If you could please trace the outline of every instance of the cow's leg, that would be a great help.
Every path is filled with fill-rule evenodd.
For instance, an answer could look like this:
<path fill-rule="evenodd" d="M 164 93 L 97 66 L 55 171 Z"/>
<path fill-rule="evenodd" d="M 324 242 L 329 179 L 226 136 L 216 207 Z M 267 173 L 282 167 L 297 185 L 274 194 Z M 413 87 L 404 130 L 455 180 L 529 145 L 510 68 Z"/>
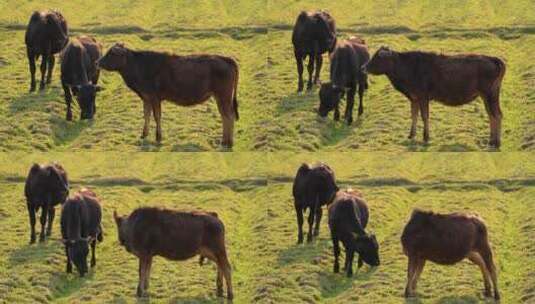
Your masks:
<path fill-rule="evenodd" d="M 156 140 L 159 144 L 162 140 L 161 119 L 162 114 L 161 113 L 161 101 L 159 100 L 157 101 L 153 101 L 152 105 L 153 113 L 156 124 Z"/>
<path fill-rule="evenodd" d="M 36 61 L 36 57 L 32 50 L 28 47 L 27 50 L 27 55 L 29 63 L 29 68 L 31 76 L 31 84 L 29 92 L 30 91 L 31 92 L 35 91 L 36 87 L 35 74 L 36 70 L 36 66 L 35 61 Z"/>
<path fill-rule="evenodd" d="M 96 243 L 97 242 L 96 238 L 92 240 L 91 243 L 92 256 L 91 257 L 90 266 L 93 267 L 96 265 L 96 255 L 95 257 Z"/>
<path fill-rule="evenodd" d="M 27 207 L 29 215 L 31 232 L 30 244 L 35 243 L 36 238 L 35 227 L 36 221 L 35 208 L 29 201 L 27 204 Z"/>
<path fill-rule="evenodd" d="M 361 255 L 359 254 L 358 259 L 358 263 L 357 265 L 359 270 L 363 265 L 363 260 Z"/>
<path fill-rule="evenodd" d="M 296 61 L 297 66 L 298 78 L 298 88 L 297 92 L 301 92 L 302 91 L 304 86 L 303 77 L 304 66 L 303 63 L 304 56 L 298 51 L 294 49 L 294 53 Z"/>
<path fill-rule="evenodd" d="M 320 76 L 322 65 L 323 60 L 323 56 L 321 54 L 317 54 L 316 57 L 316 64 L 315 71 L 314 82 L 316 85 L 320 85 Z"/>
<path fill-rule="evenodd" d="M 340 101 L 339 101 L 337 102 L 336 102 L 334 110 L 334 114 L 333 118 L 335 121 L 339 121 L 340 117 L 340 113 L 339 108 Z"/>
<path fill-rule="evenodd" d="M 429 100 L 425 99 L 420 99 L 419 103 L 420 107 L 421 116 L 424 123 L 424 128 L 423 139 L 425 143 L 428 143 L 430 138 L 429 133 Z"/>
<path fill-rule="evenodd" d="M 68 246 L 69 245 L 65 244 L 65 252 L 67 259 L 66 268 L 66 272 L 68 273 L 72 273 L 72 265 L 70 257 L 68 251 Z"/>
<path fill-rule="evenodd" d="M 336 235 L 336 233 L 332 231 L 332 227 L 331 230 L 331 236 L 333 244 L 334 264 L 333 271 L 334 273 L 338 273 L 339 271 L 339 261 L 340 251 L 339 240 Z"/>
<path fill-rule="evenodd" d="M 499 148 L 501 144 L 501 126 L 502 114 L 499 102 L 499 94 L 500 90 L 498 87 L 495 91 L 490 93 L 483 97 L 486 109 L 489 116 L 490 126 L 490 140 L 489 144 L 494 147 Z"/>
<path fill-rule="evenodd" d="M 487 269 L 490 275 L 494 289 L 494 297 L 497 301 L 498 300 L 500 299 L 500 295 L 498 290 L 498 286 L 496 268 L 494 263 L 491 249 L 488 243 L 489 242 L 485 242 L 479 252 L 487 267 Z"/>
<path fill-rule="evenodd" d="M 350 246 L 348 247 L 346 247 L 346 273 L 347 277 L 352 277 L 353 275 L 353 268 L 354 252 L 353 248 Z"/>
<path fill-rule="evenodd" d="M 139 281 L 137 289 L 137 295 L 138 297 L 142 297 L 146 295 L 146 289 L 148 288 L 147 284 L 148 280 L 148 271 L 150 271 L 150 265 L 152 261 L 152 257 L 148 256 L 144 256 L 139 258 Z"/>
<path fill-rule="evenodd" d="M 482 273 L 484 284 L 485 291 L 484 295 L 487 297 L 491 297 L 492 293 L 490 281 L 490 274 L 487 268 L 486 264 L 479 253 L 475 252 L 470 252 L 469 256 L 468 254 L 468 259 L 472 262 L 480 267 Z"/>
<path fill-rule="evenodd" d="M 49 57 L 48 66 L 48 70 L 46 82 L 48 84 L 52 83 L 51 82 L 52 75 L 55 63 L 55 57 L 52 53 Z"/>
<path fill-rule="evenodd" d="M 64 92 L 65 97 L 65 101 L 67 106 L 66 120 L 68 121 L 72 121 L 72 112 L 71 108 L 72 100 L 71 90 L 69 86 L 62 80 L 62 85 Z"/>
<path fill-rule="evenodd" d="M 302 228 L 304 220 L 303 215 L 303 209 L 297 204 L 295 204 L 295 208 L 297 217 L 298 229 L 298 244 L 301 244 L 303 241 L 303 230 Z"/>
<path fill-rule="evenodd" d="M 47 65 L 50 54 L 49 56 L 48 52 L 44 52 L 42 55 L 42 59 L 40 69 L 41 73 L 40 90 L 44 90 L 45 86 L 45 77 L 47 69 Z"/>
<path fill-rule="evenodd" d="M 218 297 L 222 297 L 223 295 L 223 272 L 221 268 L 219 266 L 217 270 L 216 285 L 216 294 Z"/>
<path fill-rule="evenodd" d="M 362 79 L 360 79 L 359 82 L 358 90 L 359 98 L 359 103 L 358 114 L 360 117 L 363 113 L 363 98 L 364 92 L 366 88 L 365 84 Z M 364 76 L 359 76 L 362 78 Z"/>
<path fill-rule="evenodd" d="M 412 291 L 415 292 L 416 290 L 418 281 L 421 274 L 424 268 L 425 264 L 425 259 L 420 259 L 416 262 L 418 263 L 415 265 L 414 275 L 412 281 Z"/>
<path fill-rule="evenodd" d="M 412 280 L 414 276 L 416 268 L 417 261 L 416 257 L 412 257 L 409 255 L 408 259 L 407 278 L 407 282 L 405 292 L 405 297 L 410 297 L 414 296 L 414 293 L 412 289 Z"/>
<path fill-rule="evenodd" d="M 47 204 L 42 207 L 40 220 L 41 226 L 41 231 L 39 241 L 42 242 L 45 240 L 45 227 L 47 222 L 48 208 L 49 208 Z"/>
<path fill-rule="evenodd" d="M 319 234 L 320 227 L 322 215 L 322 210 L 321 205 L 320 207 L 318 203 L 316 209 L 316 215 L 314 232 L 314 236 L 318 236 Z"/>
<path fill-rule="evenodd" d="M 52 231 L 53 223 L 55 216 L 55 210 L 54 206 L 50 206 L 47 211 L 48 211 L 48 224 L 46 232 L 47 237 L 48 236 L 50 236 Z"/>
<path fill-rule="evenodd" d="M 351 125 L 353 121 L 353 117 L 352 115 L 354 104 L 354 100 L 356 92 L 356 84 L 352 84 L 347 94 L 346 101 L 347 101 L 345 115 L 346 120 L 348 125 Z"/>
<path fill-rule="evenodd" d="M 233 136 L 234 128 L 235 114 L 232 101 L 233 90 L 229 85 L 229 90 L 216 95 L 215 97 L 220 115 L 221 115 L 222 121 L 223 132 L 222 137 L 222 146 L 226 148 L 232 148 L 233 144 Z"/>
<path fill-rule="evenodd" d="M 309 213 L 308 222 L 309 226 L 307 238 L 307 242 L 312 242 L 313 236 L 313 227 L 315 215 L 315 207 L 313 206 L 309 208 Z"/>
<path fill-rule="evenodd" d="M 217 258 L 216 262 L 218 267 L 218 271 L 221 271 L 226 282 L 227 286 L 227 298 L 230 300 L 234 299 L 233 298 L 233 291 L 231 275 L 231 267 L 227 257 L 226 251 L 224 245 L 224 241 L 222 238 L 219 242 L 219 246 L 221 249 L 219 250 L 221 253 L 217 255 Z"/>
<path fill-rule="evenodd" d="M 411 118 L 412 120 L 410 132 L 408 138 L 412 140 L 413 139 L 416 137 L 417 122 L 418 118 L 419 110 L 419 105 L 417 101 L 411 101 Z"/>
<path fill-rule="evenodd" d="M 152 109 L 152 107 L 150 103 L 150 101 L 143 99 L 144 119 L 144 123 L 141 139 L 143 139 L 147 137 L 149 133 L 150 117 Z"/>
<path fill-rule="evenodd" d="M 314 70 L 315 56 L 318 56 L 314 53 L 311 53 L 309 56 L 309 61 L 307 67 L 309 79 L 308 77 L 307 88 L 307 90 L 312 90 L 313 82 L 313 74 Z"/>

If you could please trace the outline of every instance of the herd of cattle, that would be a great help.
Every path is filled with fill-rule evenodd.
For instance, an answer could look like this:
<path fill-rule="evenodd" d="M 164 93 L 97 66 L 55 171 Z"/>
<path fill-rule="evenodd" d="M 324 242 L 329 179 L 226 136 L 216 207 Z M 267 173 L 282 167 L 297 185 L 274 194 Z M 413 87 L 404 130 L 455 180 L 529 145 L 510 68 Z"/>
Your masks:
<path fill-rule="evenodd" d="M 398 52 L 386 47 L 380 47 L 371 58 L 365 40 L 355 37 L 339 41 L 337 37 L 335 21 L 330 14 L 324 11 L 301 12 L 296 21 L 292 36 L 298 74 L 298 92 L 303 90 L 303 61 L 309 56 L 307 90 L 311 90 L 314 84 L 320 84 L 320 74 L 324 53 L 330 53 L 330 82 L 322 84 L 319 91 L 320 103 L 318 114 L 324 118 L 334 109 L 334 120 L 340 120 L 339 104 L 343 96 L 347 96 L 345 118 L 348 124 L 352 124 L 354 100 L 358 86 L 359 101 L 358 116 L 363 113 L 363 95 L 368 86 L 367 75 L 386 75 L 394 87 L 410 100 L 412 121 L 409 136 L 410 140 L 415 138 L 418 115 L 420 114 L 424 123 L 423 140 L 429 142 L 429 102 L 433 99 L 450 106 L 464 105 L 479 97 L 483 99 L 490 121 L 490 146 L 500 147 L 502 114 L 499 101 L 501 84 L 505 73 L 505 63 L 497 57 L 472 54 L 450 56 L 420 51 Z M 239 119 L 237 95 L 239 69 L 235 60 L 229 57 L 214 55 L 190 55 L 182 56 L 161 52 L 132 50 L 120 43 L 113 45 L 103 57 L 102 46 L 95 38 L 86 36 L 69 39 L 67 21 L 58 11 L 33 12 L 28 25 L 25 37 L 31 76 L 30 92 L 35 90 L 35 61 L 42 56 L 40 89 L 45 89 L 45 82 L 50 83 L 55 60 L 54 54 L 61 53 L 61 79 L 67 106 L 66 120 L 72 120 L 71 106 L 73 93 L 76 97 L 81 110 L 81 119 L 92 119 L 96 111 L 95 100 L 96 94 L 101 88 L 98 83 L 100 69 L 118 72 L 128 87 L 143 100 L 144 124 L 141 138 L 148 137 L 151 112 L 156 123 L 156 142 L 162 141 L 161 118 L 161 101 L 168 100 L 178 105 L 189 106 L 201 103 L 214 96 L 223 124 L 222 146 L 229 147 L 233 145 L 234 122 Z"/>
<path fill-rule="evenodd" d="M 226 253 L 224 224 L 215 212 L 187 212 L 151 207 L 142 207 L 135 210 L 128 216 L 119 216 L 114 210 L 113 215 L 117 228 L 118 239 L 121 245 L 139 259 L 139 281 L 136 296 L 145 296 L 148 288 L 153 256 L 161 256 L 170 260 L 186 260 L 199 254 L 201 266 L 206 257 L 217 265 L 216 287 L 218 296 L 223 296 L 223 277 L 227 287 L 227 298 L 232 299 L 231 267 Z M 346 254 L 344 268 L 348 277 L 352 277 L 354 254 L 358 254 L 358 268 L 364 263 L 374 266 L 380 266 L 379 245 L 374 234 L 365 232 L 371 214 L 361 192 L 353 190 L 340 190 L 337 185 L 334 172 L 328 165 L 320 163 L 313 166 L 305 164 L 299 167 L 293 185 L 294 206 L 297 214 L 298 230 L 298 243 L 303 243 L 303 211 L 309 208 L 307 243 L 319 234 L 323 206 L 327 205 L 329 226 L 333 243 L 334 263 L 333 272 L 339 273 L 340 241 L 344 246 Z M 56 205 L 61 204 L 61 240 L 65 247 L 66 271 L 71 274 L 73 262 L 81 277 L 88 272 L 87 257 L 91 246 L 91 267 L 96 265 L 95 250 L 97 242 L 103 242 L 102 216 L 101 205 L 95 193 L 85 188 L 69 197 L 69 184 L 67 174 L 61 165 L 53 163 L 45 165 L 34 164 L 29 171 L 25 186 L 25 193 L 29 215 L 31 232 L 30 243 L 34 243 L 36 239 L 35 227 L 37 210 L 41 209 L 41 230 L 39 241 L 44 241 L 51 233 Z M 481 268 L 486 295 L 499 299 L 496 271 L 485 225 L 482 219 L 476 215 L 456 213 L 450 214 L 441 214 L 415 209 L 405 227 L 401 236 L 403 251 L 408 258 L 408 279 L 405 292 L 406 298 L 415 296 L 416 284 L 427 260 L 440 264 L 451 265 L 467 258 Z"/>

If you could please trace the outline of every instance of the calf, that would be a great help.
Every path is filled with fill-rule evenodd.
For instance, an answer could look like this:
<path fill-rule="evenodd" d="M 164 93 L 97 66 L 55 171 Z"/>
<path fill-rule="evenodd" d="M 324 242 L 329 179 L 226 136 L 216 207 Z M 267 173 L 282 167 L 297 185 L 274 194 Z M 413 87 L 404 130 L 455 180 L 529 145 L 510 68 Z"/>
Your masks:
<path fill-rule="evenodd" d="M 103 232 L 101 224 L 101 219 L 102 215 L 100 203 L 95 193 L 88 189 L 83 188 L 71 198 L 68 198 L 63 206 L 61 216 L 61 222 L 62 242 L 65 246 L 65 253 L 67 258 L 66 269 L 67 274 L 72 272 L 72 261 L 78 271 L 82 278 L 88 270 L 87 263 L 88 247 L 91 243 L 91 268 L 96 265 L 95 251 L 97 239 L 101 243 L 103 240 Z"/>
<path fill-rule="evenodd" d="M 312 230 L 315 219 L 316 222 L 314 232 L 314 236 L 319 236 L 319 227 L 321 222 L 322 212 L 322 206 L 331 203 L 339 189 L 336 184 L 334 172 L 327 164 L 320 163 L 314 166 L 303 164 L 298 169 L 293 185 L 294 204 L 297 216 L 298 228 L 298 243 L 303 243 L 303 233 L 302 229 L 303 223 L 303 211 L 309 208 L 309 215 L 308 219 L 309 229 L 307 237 L 307 242 L 311 242 L 313 237 Z"/>
<path fill-rule="evenodd" d="M 368 49 L 363 39 L 356 37 L 351 37 L 350 39 L 339 42 L 331 54 L 330 78 L 331 82 L 322 85 L 319 92 L 320 102 L 320 106 L 318 112 L 320 116 L 326 117 L 330 111 L 334 109 L 334 119 L 339 121 L 339 102 L 347 89 L 347 99 L 345 117 L 349 126 L 353 120 L 352 114 L 354 103 L 354 99 L 358 84 L 359 102 L 358 112 L 359 116 L 363 114 L 363 97 L 364 91 L 368 88 L 367 75 L 362 72 L 362 66 L 369 61 Z"/>
<path fill-rule="evenodd" d="M 379 247 L 375 235 L 366 233 L 365 230 L 368 222 L 369 214 L 368 208 L 360 193 L 350 189 L 346 191 L 339 191 L 334 200 L 329 206 L 328 210 L 329 218 L 329 225 L 333 246 L 333 250 L 335 259 L 334 264 L 334 272 L 339 273 L 339 259 L 340 251 L 339 242 L 341 241 L 344 246 L 346 253 L 345 264 L 344 268 L 349 278 L 354 274 L 352 268 L 355 251 L 359 255 L 358 260 L 358 269 L 363 265 L 363 261 L 372 266 L 379 266 L 380 262 L 378 251 Z"/>
<path fill-rule="evenodd" d="M 336 29 L 335 22 L 329 13 L 324 11 L 308 12 L 302 11 L 299 15 L 294 26 L 292 36 L 292 41 L 294 49 L 294 53 L 297 65 L 298 77 L 298 92 L 303 91 L 303 61 L 308 55 L 309 59 L 308 67 L 309 79 L 307 85 L 307 91 L 313 88 L 312 75 L 314 71 L 314 65 L 316 62 L 316 67 L 314 79 L 314 84 L 319 84 L 320 75 L 322 64 L 322 54 L 332 51 L 336 43 Z"/>
<path fill-rule="evenodd" d="M 67 106 L 66 120 L 72 120 L 72 115 L 71 108 L 72 98 L 71 91 L 77 98 L 81 111 L 81 119 L 92 119 L 96 111 L 95 97 L 97 92 L 102 89 L 97 85 L 99 77 L 99 71 L 96 65 L 96 61 L 101 57 L 101 44 L 97 42 L 94 38 L 87 36 L 81 36 L 70 41 L 61 54 L 61 79 Z"/>
<path fill-rule="evenodd" d="M 42 59 L 40 68 L 41 72 L 40 90 L 45 89 L 45 75 L 48 66 L 47 83 L 50 83 L 55 62 L 54 54 L 59 53 L 68 42 L 68 31 L 67 22 L 60 12 L 56 11 L 37 11 L 32 14 L 26 30 L 25 37 L 25 41 L 29 63 L 29 67 L 31 75 L 31 83 L 30 92 L 35 91 L 36 85 L 35 79 L 36 63 L 35 63 L 40 55 Z"/>
<path fill-rule="evenodd" d="M 196 55 L 182 56 L 158 52 L 146 51 L 134 51 L 118 43 L 113 46 L 97 63 L 101 69 L 119 72 L 128 87 L 134 91 L 143 101 L 145 121 L 141 138 L 148 136 L 151 110 L 156 122 L 156 139 L 159 143 L 162 139 L 161 128 L 161 100 L 168 100 L 178 105 L 190 106 L 202 103 L 211 97 L 215 97 L 223 125 L 223 134 L 222 145 L 228 147 L 233 146 L 233 135 L 234 121 L 239 119 L 237 96 L 237 91 L 239 72 L 237 62 L 231 58 L 215 55 Z"/>
<path fill-rule="evenodd" d="M 429 142 L 429 100 L 436 100 L 446 105 L 453 106 L 460 106 L 471 102 L 479 96 L 483 99 L 490 121 L 490 146 L 500 147 L 501 122 L 502 116 L 499 99 L 501 85 L 506 69 L 504 62 L 498 58 L 488 56 L 471 54 L 450 56 L 426 52 L 397 52 L 385 47 L 381 47 L 363 68 L 364 71 L 374 75 L 386 75 L 394 87 L 408 98 L 411 104 L 412 123 L 408 139 L 413 139 L 416 134 L 417 116 L 420 111 L 424 124 L 424 141 Z"/>
<path fill-rule="evenodd" d="M 55 205 L 64 203 L 69 193 L 69 185 L 66 172 L 60 164 L 52 163 L 53 164 L 43 165 L 35 164 L 31 167 L 26 180 L 24 190 L 27 203 L 27 207 L 29 214 L 31 233 L 30 243 L 34 243 L 36 238 L 35 230 L 36 214 L 40 208 L 42 209 L 40 218 L 41 226 L 41 232 L 39 240 L 41 242 L 45 240 L 45 227 L 48 217 L 48 224 L 46 232 L 47 237 L 51 235 L 52 228 L 55 215 Z"/>
<path fill-rule="evenodd" d="M 487 229 L 482 219 L 477 216 L 459 213 L 441 214 L 418 210 L 414 210 L 409 221 L 404 228 L 401 238 L 404 253 L 408 258 L 408 279 L 405 291 L 405 297 L 415 296 L 417 282 L 427 260 L 443 265 L 452 265 L 466 258 L 480 267 L 483 275 L 485 290 L 485 296 L 491 296 L 491 279 L 494 286 L 494 298 L 499 299 L 496 270 L 493 260 L 491 248 L 488 240 Z"/>
<path fill-rule="evenodd" d="M 114 211 L 114 217 L 117 227 L 120 244 L 125 247 L 127 251 L 139 257 L 139 282 L 137 290 L 137 297 L 144 296 L 149 286 L 150 271 L 153 257 L 158 255 L 171 260 L 185 260 L 200 254 L 201 260 L 205 257 L 215 262 L 218 268 L 216 283 L 218 296 L 223 296 L 223 275 L 227 284 L 227 297 L 232 300 L 233 296 L 231 277 L 231 269 L 225 247 L 225 230 L 222 222 L 215 213 L 195 212 L 183 212 L 164 209 L 144 207 L 136 209 L 127 217 L 118 216 Z"/>

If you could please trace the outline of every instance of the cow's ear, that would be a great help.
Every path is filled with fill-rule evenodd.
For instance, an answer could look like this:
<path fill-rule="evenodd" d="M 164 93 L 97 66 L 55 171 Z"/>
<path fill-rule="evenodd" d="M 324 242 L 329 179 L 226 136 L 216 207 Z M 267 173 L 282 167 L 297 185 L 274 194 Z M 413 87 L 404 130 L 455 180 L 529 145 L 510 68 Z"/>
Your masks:
<path fill-rule="evenodd" d="M 113 216 L 115 221 L 117 225 L 117 226 L 121 226 L 122 222 L 122 217 L 120 217 L 117 213 L 115 209 L 113 212 Z"/>
<path fill-rule="evenodd" d="M 105 90 L 105 88 L 97 85 L 96 87 L 95 85 L 95 91 L 98 92 Z"/>

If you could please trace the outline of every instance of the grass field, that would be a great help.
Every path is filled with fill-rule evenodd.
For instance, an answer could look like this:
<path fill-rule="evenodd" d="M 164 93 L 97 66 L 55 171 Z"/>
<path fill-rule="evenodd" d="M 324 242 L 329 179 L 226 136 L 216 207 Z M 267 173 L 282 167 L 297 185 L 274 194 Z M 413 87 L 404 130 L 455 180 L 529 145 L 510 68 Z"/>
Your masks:
<path fill-rule="evenodd" d="M 119 246 L 111 213 L 116 208 L 122 215 L 141 205 L 158 205 L 176 208 L 215 210 L 226 224 L 227 245 L 233 270 L 236 303 L 401 303 L 406 274 L 406 259 L 402 253 L 399 238 L 403 226 L 414 206 L 442 212 L 463 211 L 477 212 L 486 220 L 496 260 L 503 303 L 533 303 L 535 299 L 535 216 L 535 157 L 526 153 L 471 153 L 456 155 L 445 153 L 410 153 L 394 154 L 366 153 L 267 154 L 261 153 L 179 153 L 48 153 L 23 155 L 0 154 L 0 228 L 0 303 L 23 303 L 136 302 L 135 289 L 137 282 L 137 259 Z M 375 269 L 364 266 L 350 279 L 332 272 L 332 251 L 325 217 L 322 223 L 319 239 L 312 244 L 296 245 L 296 226 L 291 194 L 291 184 L 297 167 L 303 162 L 319 161 L 326 161 L 336 172 L 339 186 L 360 189 L 369 203 L 371 215 L 369 230 L 375 231 L 380 244 L 381 266 Z M 60 161 L 69 172 L 73 191 L 84 185 L 92 188 L 102 200 L 103 210 L 104 242 L 97 247 L 97 266 L 84 278 L 64 273 L 65 260 L 59 239 L 59 221 L 55 222 L 52 238 L 42 244 L 28 245 L 29 231 L 23 189 L 23 183 L 31 162 Z M 195 259 L 179 263 L 157 258 L 154 264 L 149 298 L 140 303 L 215 303 L 215 267 L 210 263 L 201 268 Z M 428 263 L 419 284 L 419 299 L 407 303 L 483 303 L 481 274 L 476 266 L 463 262 L 455 267 L 443 267 Z"/>
<path fill-rule="evenodd" d="M 148 140 L 139 140 L 142 123 L 142 103 L 136 95 L 127 89 L 119 75 L 103 72 L 102 83 L 107 89 L 97 99 L 98 112 L 93 122 L 66 122 L 63 94 L 59 84 L 59 68 L 55 72 L 52 87 L 40 94 L 28 94 L 29 76 L 25 55 L 24 30 L 32 10 L 59 7 L 69 22 L 72 35 L 89 34 L 94 36 L 108 48 L 114 42 L 123 41 L 132 48 L 173 51 L 182 54 L 200 52 L 230 55 L 238 60 L 241 68 L 239 94 L 241 118 L 236 127 L 235 151 L 275 151 L 282 150 L 305 151 L 479 151 L 488 149 L 488 119 L 481 100 L 460 108 L 448 108 L 438 104 L 431 105 L 431 144 L 422 145 L 420 129 L 416 143 L 406 140 L 409 124 L 409 102 L 393 89 L 384 77 L 372 77 L 370 89 L 365 96 L 365 114 L 350 127 L 340 123 L 319 120 L 312 110 L 318 106 L 317 90 L 303 95 L 296 95 L 296 74 L 291 41 L 291 29 L 297 14 L 304 9 L 328 9 L 337 21 L 340 38 L 355 34 L 366 38 L 373 53 L 380 45 L 387 44 L 398 50 L 420 49 L 447 53 L 478 52 L 498 56 L 506 60 L 508 68 L 502 91 L 503 125 L 503 151 L 535 150 L 535 65 L 532 60 L 535 49 L 535 1 L 529 0 L 446 1 L 284 1 L 268 0 L 218 1 L 169 1 L 164 0 L 139 2 L 123 1 L 0 1 L 0 38 L 3 42 L 0 60 L 0 151 L 22 150 L 33 151 L 111 150 L 120 151 L 219 151 L 221 127 L 220 119 L 214 101 L 191 108 L 177 107 L 169 103 L 164 104 L 163 117 L 164 142 L 160 145 L 155 144 L 153 127 Z M 321 79 L 328 80 L 328 61 L 326 59 Z"/>

